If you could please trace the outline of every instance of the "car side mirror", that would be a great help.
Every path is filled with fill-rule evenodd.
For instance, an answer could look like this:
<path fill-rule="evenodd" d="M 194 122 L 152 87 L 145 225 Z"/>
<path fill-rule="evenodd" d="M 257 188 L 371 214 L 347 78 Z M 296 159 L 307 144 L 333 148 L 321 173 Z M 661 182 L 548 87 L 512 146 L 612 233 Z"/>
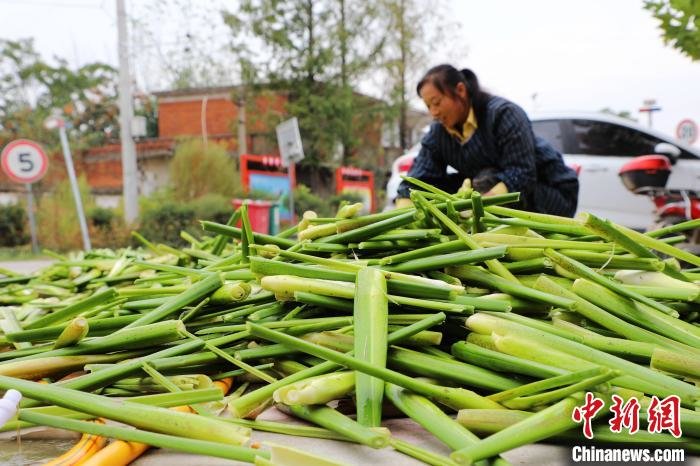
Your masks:
<path fill-rule="evenodd" d="M 662 155 L 667 156 L 672 164 L 675 164 L 681 154 L 681 150 L 673 144 L 663 142 L 657 144 L 654 148 L 654 153 Z"/>

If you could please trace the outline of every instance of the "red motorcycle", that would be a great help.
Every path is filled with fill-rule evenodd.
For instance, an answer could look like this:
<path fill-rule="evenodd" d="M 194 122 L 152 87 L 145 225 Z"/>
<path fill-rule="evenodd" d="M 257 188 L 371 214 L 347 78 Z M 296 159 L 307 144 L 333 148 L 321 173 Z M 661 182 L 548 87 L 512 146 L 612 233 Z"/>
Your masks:
<path fill-rule="evenodd" d="M 635 158 L 621 167 L 619 175 L 626 188 L 636 194 L 645 195 L 649 197 L 656 207 L 655 212 L 656 219 L 654 229 L 661 228 L 689 220 L 700 219 L 700 191 L 689 189 L 667 189 L 666 185 L 672 169 L 672 165 L 668 157 L 661 155 L 643 155 Z M 700 248 L 700 228 L 684 231 L 688 245 L 693 250 Z"/>

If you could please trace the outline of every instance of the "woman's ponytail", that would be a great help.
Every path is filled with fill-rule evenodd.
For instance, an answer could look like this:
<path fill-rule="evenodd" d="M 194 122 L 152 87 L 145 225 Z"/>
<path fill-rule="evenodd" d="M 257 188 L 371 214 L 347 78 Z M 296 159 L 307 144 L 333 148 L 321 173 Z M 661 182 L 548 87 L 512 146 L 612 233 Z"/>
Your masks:
<path fill-rule="evenodd" d="M 469 69 L 465 68 L 459 71 L 463 77 L 466 83 L 467 89 L 470 95 L 476 95 L 480 90 L 478 79 L 475 73 Z"/>

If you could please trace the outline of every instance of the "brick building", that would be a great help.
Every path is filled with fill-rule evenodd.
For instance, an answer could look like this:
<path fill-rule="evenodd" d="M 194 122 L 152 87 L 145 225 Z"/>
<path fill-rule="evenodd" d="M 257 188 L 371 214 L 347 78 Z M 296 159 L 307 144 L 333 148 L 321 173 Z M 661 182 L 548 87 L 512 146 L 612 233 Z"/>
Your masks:
<path fill-rule="evenodd" d="M 136 139 L 137 162 L 139 177 L 138 183 L 140 195 L 148 195 L 167 184 L 169 180 L 169 164 L 179 139 L 190 137 L 201 137 L 213 142 L 223 143 L 234 156 L 241 153 L 260 154 L 278 154 L 273 128 L 268 127 L 265 121 L 257 116 L 274 112 L 283 117 L 287 96 L 283 93 L 265 93 L 259 96 L 242 111 L 234 98 L 238 87 L 230 86 L 156 92 L 158 112 L 158 137 Z M 119 204 L 122 188 L 121 147 L 118 143 L 90 149 L 82 153 L 74 153 L 76 171 L 85 175 L 98 204 L 107 207 L 113 207 Z M 358 149 L 358 160 L 366 160 L 365 165 L 374 169 L 378 183 L 383 186 L 384 172 L 389 170 L 392 161 L 401 151 L 396 142 L 395 131 L 386 129 L 394 127 L 378 119 L 361 130 L 363 146 Z M 12 187 L 0 178 L 0 202 L 6 202 L 25 190 L 23 186 Z M 430 120 L 424 112 L 412 112 L 409 121 L 415 135 Z"/>

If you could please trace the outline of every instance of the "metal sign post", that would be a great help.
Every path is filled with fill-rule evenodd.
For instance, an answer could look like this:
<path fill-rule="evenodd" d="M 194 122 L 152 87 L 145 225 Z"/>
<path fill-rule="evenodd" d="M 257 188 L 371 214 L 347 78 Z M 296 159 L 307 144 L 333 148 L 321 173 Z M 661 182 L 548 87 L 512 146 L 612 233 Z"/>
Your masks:
<path fill-rule="evenodd" d="M 654 112 L 661 111 L 661 107 L 657 105 L 656 99 L 645 99 L 643 102 L 644 106 L 639 109 L 639 112 L 647 113 L 648 117 L 648 125 L 651 129 L 652 125 L 652 115 Z"/>
<path fill-rule="evenodd" d="M 0 156 L 3 171 L 7 174 L 9 178 L 16 182 L 25 184 L 27 189 L 27 208 L 33 252 L 35 253 L 39 251 L 38 244 L 36 222 L 34 212 L 34 202 L 31 184 L 39 180 L 45 175 L 48 168 L 48 158 L 40 145 L 35 142 L 23 139 L 19 139 L 11 142 L 4 148 Z"/>
<path fill-rule="evenodd" d="M 60 120 L 59 129 L 59 134 L 67 170 L 72 189 L 82 237 L 84 250 L 88 251 L 91 250 L 91 245 L 85 216 L 79 189 L 76 177 L 69 145 L 63 120 Z"/>
<path fill-rule="evenodd" d="M 304 156 L 302 141 L 300 135 L 297 118 L 294 117 L 277 125 L 276 132 L 280 154 L 283 166 L 292 168 L 296 162 L 303 160 Z M 289 200 L 291 217 L 294 218 L 294 209 L 293 186 L 290 186 L 290 193 Z"/>
<path fill-rule="evenodd" d="M 37 232 L 36 221 L 34 210 L 34 198 L 31 183 L 26 183 L 27 193 L 27 210 L 30 228 L 31 241 L 32 245 L 32 250 L 35 254 L 39 252 Z"/>

